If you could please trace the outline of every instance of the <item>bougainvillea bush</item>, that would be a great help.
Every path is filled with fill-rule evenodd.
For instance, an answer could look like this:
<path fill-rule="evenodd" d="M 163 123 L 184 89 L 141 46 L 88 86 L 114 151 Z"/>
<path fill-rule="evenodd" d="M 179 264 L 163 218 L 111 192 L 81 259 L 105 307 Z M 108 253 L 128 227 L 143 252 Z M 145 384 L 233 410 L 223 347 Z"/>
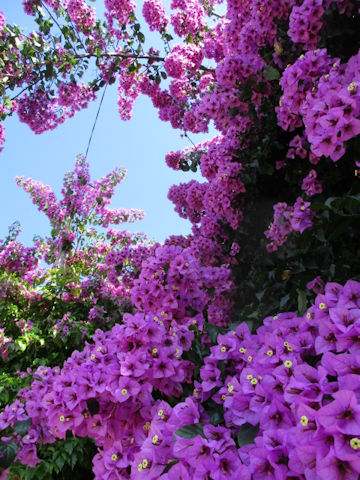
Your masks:
<path fill-rule="evenodd" d="M 177 170 L 201 172 L 203 182 L 192 180 L 170 188 L 168 196 L 179 215 L 193 224 L 189 236 L 171 236 L 162 244 L 150 242 L 113 226 L 143 217 L 141 211 L 109 208 L 114 187 L 122 180 L 125 171 L 118 169 L 99 181 L 91 181 L 85 156 L 77 157 L 74 171 L 66 174 L 60 202 L 49 187 L 31 179 L 16 179 L 50 221 L 51 235 L 27 248 L 17 240 L 18 228 L 15 224 L 0 245 L 0 352 L 2 361 L 0 430 L 2 478 L 46 479 L 93 478 L 98 480 L 143 479 L 186 480 L 261 479 L 358 480 L 360 473 L 360 259 L 358 236 L 360 228 L 360 4 L 354 0 L 227 1 L 172 0 L 170 9 L 159 0 L 146 0 L 137 6 L 128 0 L 105 0 L 105 20 L 98 19 L 92 5 L 84 0 L 23 0 L 24 11 L 34 18 L 37 30 L 27 35 L 0 15 L 0 67 L 1 121 L 14 114 L 37 134 L 52 129 L 87 106 L 106 85 L 117 83 L 119 112 L 123 120 L 130 120 L 133 103 L 140 94 L 149 96 L 160 118 L 189 138 L 214 124 L 218 135 L 199 144 L 166 154 L 166 166 Z M 164 50 L 146 44 L 146 31 L 158 32 Z"/>

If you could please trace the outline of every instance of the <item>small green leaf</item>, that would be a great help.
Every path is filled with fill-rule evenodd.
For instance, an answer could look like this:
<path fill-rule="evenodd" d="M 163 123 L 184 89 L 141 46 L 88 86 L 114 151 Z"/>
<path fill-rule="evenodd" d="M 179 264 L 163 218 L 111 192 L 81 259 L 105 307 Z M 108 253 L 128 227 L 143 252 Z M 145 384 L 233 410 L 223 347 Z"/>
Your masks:
<path fill-rule="evenodd" d="M 239 447 L 252 443 L 259 432 L 259 426 L 254 426 L 248 423 L 245 424 L 240 427 L 239 433 L 238 431 L 237 436 L 238 445 Z"/>
<path fill-rule="evenodd" d="M 169 472 L 170 469 L 179 462 L 179 459 L 174 459 L 170 461 L 167 465 L 164 470 L 161 474 L 160 476 L 164 475 Z"/>
<path fill-rule="evenodd" d="M 268 64 L 264 71 L 264 76 L 267 80 L 271 81 L 272 80 L 277 80 L 280 78 L 280 74 L 278 70 L 273 67 L 269 65 Z"/>
<path fill-rule="evenodd" d="M 14 429 L 18 434 L 23 436 L 26 435 L 32 423 L 32 419 L 30 418 L 26 419 L 28 420 L 20 421 L 16 421 L 13 426 Z"/>
<path fill-rule="evenodd" d="M 298 304 L 298 311 L 300 316 L 302 316 L 305 312 L 307 308 L 307 301 L 306 294 L 304 290 L 297 289 L 298 296 L 297 300 Z"/>
<path fill-rule="evenodd" d="M 289 294 L 287 294 L 281 298 L 280 303 L 280 309 L 281 309 L 286 305 L 290 298 Z"/>
<path fill-rule="evenodd" d="M 59 456 L 55 459 L 55 463 L 59 469 L 59 470 L 63 470 L 62 469 L 65 463 L 65 460 L 60 456 Z"/>
<path fill-rule="evenodd" d="M 64 448 L 67 454 L 71 455 L 71 453 L 72 453 L 74 449 L 74 445 L 71 443 L 67 442 L 64 444 Z"/>
<path fill-rule="evenodd" d="M 331 210 L 331 208 L 329 206 L 319 202 L 315 202 L 311 203 L 311 209 L 317 212 L 320 212 L 324 210 Z"/>
<path fill-rule="evenodd" d="M 204 439 L 205 437 L 203 430 L 203 425 L 199 423 L 197 424 L 187 425 L 182 427 L 175 432 L 175 436 L 176 435 L 182 438 L 186 438 L 188 439 L 196 437 L 197 435 L 201 435 Z"/>
<path fill-rule="evenodd" d="M 0 450 L 1 454 L 0 461 L 0 467 L 4 468 L 5 469 L 9 467 L 12 463 L 16 456 L 18 447 L 15 443 L 11 442 L 1 442 L 0 445 Z"/>

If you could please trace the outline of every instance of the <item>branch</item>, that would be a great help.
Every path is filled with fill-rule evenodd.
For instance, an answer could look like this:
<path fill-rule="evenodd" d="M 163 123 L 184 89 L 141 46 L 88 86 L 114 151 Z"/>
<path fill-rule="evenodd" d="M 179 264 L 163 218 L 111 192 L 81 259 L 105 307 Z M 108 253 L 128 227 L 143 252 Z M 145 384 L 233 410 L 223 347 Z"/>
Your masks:
<path fill-rule="evenodd" d="M 141 55 L 129 53 L 111 52 L 105 52 L 98 55 L 93 53 L 77 54 L 72 57 L 76 59 L 89 58 L 101 58 L 106 57 L 112 58 L 135 59 L 147 59 L 145 60 L 164 62 L 166 57 L 157 56 L 153 55 Z M 208 72 L 214 72 L 214 69 L 208 68 L 201 65 L 199 69 Z"/>
<path fill-rule="evenodd" d="M 153 55 L 140 55 L 128 53 L 112 52 L 104 52 L 103 54 L 97 55 L 93 53 L 76 54 L 69 57 L 80 60 L 86 58 L 111 58 L 134 59 L 140 59 L 152 61 L 165 62 L 166 57 L 157 56 Z M 17 94 L 10 99 L 13 100 L 20 96 L 22 93 L 38 83 L 42 79 L 38 78 L 33 82 L 29 85 L 24 88 Z M 214 69 L 208 68 L 200 65 L 199 69 L 206 72 L 214 73 Z M 36 66 L 45 66 L 54 62 L 48 61 L 36 63 Z M 17 77 L 20 79 L 23 77 Z M 5 81 L 3 85 L 6 85 Z"/>

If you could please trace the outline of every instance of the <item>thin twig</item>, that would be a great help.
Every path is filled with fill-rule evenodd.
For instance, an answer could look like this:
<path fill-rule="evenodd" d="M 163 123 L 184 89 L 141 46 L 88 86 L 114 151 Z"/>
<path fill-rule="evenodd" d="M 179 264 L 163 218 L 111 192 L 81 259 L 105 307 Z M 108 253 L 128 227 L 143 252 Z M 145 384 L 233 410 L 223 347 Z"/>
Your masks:
<path fill-rule="evenodd" d="M 210 15 L 213 16 L 218 17 L 216 18 L 222 19 L 225 17 L 214 12 L 211 12 Z"/>
<path fill-rule="evenodd" d="M 99 58 L 104 57 L 130 59 L 146 59 L 152 61 L 158 61 L 165 62 L 166 57 L 157 56 L 153 55 L 141 55 L 129 53 L 111 52 L 104 52 L 103 54 L 97 55 L 93 53 L 89 53 L 79 54 L 74 55 L 73 58 L 77 59 L 88 58 Z M 205 71 L 210 72 L 214 72 L 214 70 L 200 65 L 199 69 Z"/>
<path fill-rule="evenodd" d="M 99 115 L 104 98 L 105 94 L 108 84 L 106 84 L 101 98 L 97 113 L 95 119 L 90 136 L 87 147 L 85 155 L 86 159 L 88 154 L 89 149 L 92 139 L 93 135 L 96 125 Z"/>
<path fill-rule="evenodd" d="M 188 139 L 193 146 L 196 147 L 196 145 L 189 136 L 187 132 L 185 132 L 184 135 L 184 137 Z"/>

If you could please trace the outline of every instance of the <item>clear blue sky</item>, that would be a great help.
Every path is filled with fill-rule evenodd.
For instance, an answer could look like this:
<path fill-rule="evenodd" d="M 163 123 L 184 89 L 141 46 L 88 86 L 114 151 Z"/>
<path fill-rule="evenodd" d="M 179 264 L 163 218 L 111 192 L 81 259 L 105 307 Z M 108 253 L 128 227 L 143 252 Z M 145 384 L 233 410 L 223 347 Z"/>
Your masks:
<path fill-rule="evenodd" d="M 88 156 L 92 178 L 98 178 L 106 174 L 116 166 L 124 166 L 127 170 L 127 176 L 118 188 L 112 202 L 112 207 L 140 208 L 146 211 L 145 219 L 132 225 L 124 224 L 125 229 L 144 232 L 151 238 L 162 241 L 171 234 L 185 234 L 190 232 L 190 223 L 182 219 L 174 212 L 173 205 L 166 197 L 170 185 L 188 181 L 195 176 L 191 173 L 175 172 L 165 165 L 165 155 L 168 151 L 180 149 L 191 145 L 188 140 L 180 137 L 180 131 L 173 130 L 169 124 L 159 120 L 157 112 L 147 97 L 140 97 L 136 102 L 133 117 L 129 122 L 121 121 L 117 109 L 117 84 L 108 87 L 94 134 Z M 39 135 L 33 134 L 29 127 L 19 122 L 16 115 L 5 122 L 6 138 L 4 150 L 0 154 L 1 169 L 0 184 L 0 239 L 6 235 L 8 226 L 15 220 L 21 221 L 22 229 L 21 240 L 29 246 L 34 234 L 46 235 L 49 231 L 47 218 L 32 204 L 30 197 L 15 184 L 14 180 L 17 175 L 23 175 L 37 179 L 52 186 L 55 193 L 59 194 L 64 174 L 73 168 L 76 154 L 85 152 L 101 95 L 100 91 L 97 101 L 55 130 Z M 0 10 L 4 12 L 8 22 L 26 26 L 28 32 L 36 28 L 29 17 L 23 13 L 21 0 L 0 0 Z M 104 11 L 103 0 L 98 0 L 90 5 L 95 6 L 98 14 Z M 195 144 L 207 137 L 191 135 Z"/>

